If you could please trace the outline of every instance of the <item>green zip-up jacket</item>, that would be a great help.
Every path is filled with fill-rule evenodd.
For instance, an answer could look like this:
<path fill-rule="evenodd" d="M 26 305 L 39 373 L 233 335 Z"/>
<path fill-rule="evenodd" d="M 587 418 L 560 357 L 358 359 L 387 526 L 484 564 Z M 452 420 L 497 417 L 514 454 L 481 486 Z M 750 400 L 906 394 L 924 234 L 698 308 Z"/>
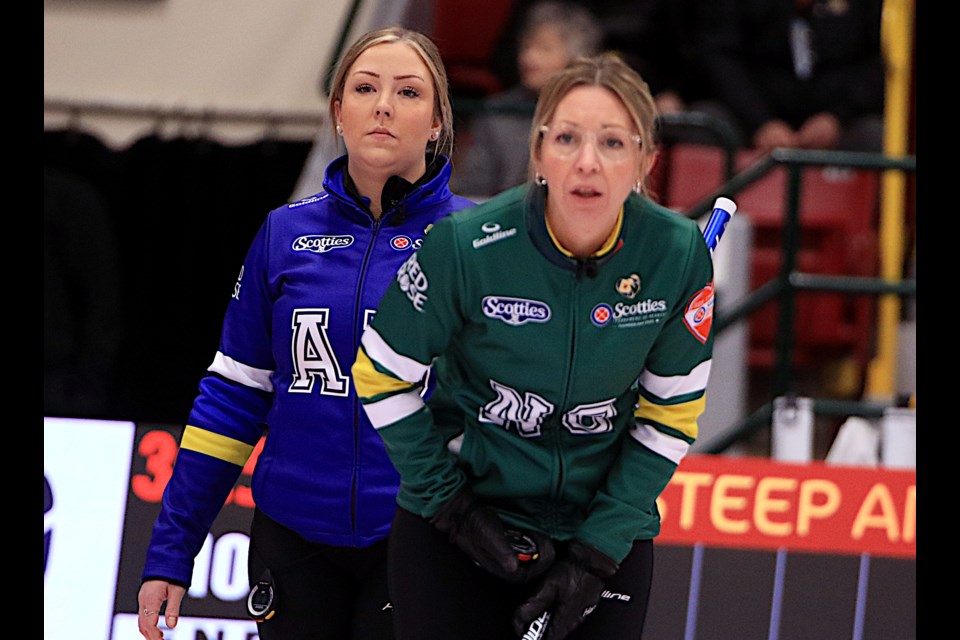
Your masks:
<path fill-rule="evenodd" d="M 363 337 L 353 373 L 358 395 L 401 477 L 398 506 L 429 519 L 465 483 L 510 525 L 541 531 L 558 540 L 581 539 L 620 563 L 636 540 L 656 537 L 661 526 L 656 501 L 697 435 L 697 419 L 703 410 L 712 354 L 713 264 L 697 223 L 634 193 L 627 199 L 616 232 L 596 256 L 575 260 L 557 247 L 544 223 L 545 187 L 523 185 L 435 223 L 418 251 L 400 268 Z M 422 391 L 432 373 L 437 386 L 426 402 Z"/>

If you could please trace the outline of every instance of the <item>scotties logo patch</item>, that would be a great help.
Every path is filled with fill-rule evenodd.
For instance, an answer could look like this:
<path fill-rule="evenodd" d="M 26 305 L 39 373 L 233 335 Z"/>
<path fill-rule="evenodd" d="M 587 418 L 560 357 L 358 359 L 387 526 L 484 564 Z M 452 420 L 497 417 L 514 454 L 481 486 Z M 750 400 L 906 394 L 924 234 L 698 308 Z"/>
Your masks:
<path fill-rule="evenodd" d="M 684 323 L 697 340 L 704 344 L 707 340 L 712 326 L 714 305 L 714 284 L 711 282 L 693 296 L 687 304 L 684 314 Z"/>

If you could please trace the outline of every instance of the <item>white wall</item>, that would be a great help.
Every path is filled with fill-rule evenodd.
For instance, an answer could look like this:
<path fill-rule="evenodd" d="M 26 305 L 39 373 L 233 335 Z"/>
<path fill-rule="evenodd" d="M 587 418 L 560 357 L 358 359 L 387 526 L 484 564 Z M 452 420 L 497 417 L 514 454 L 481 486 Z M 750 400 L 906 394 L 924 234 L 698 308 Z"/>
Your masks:
<path fill-rule="evenodd" d="M 204 131 L 222 137 L 260 137 L 271 114 L 287 117 L 288 122 L 270 132 L 283 137 L 310 138 L 319 126 L 327 105 L 320 89 L 323 75 L 329 66 L 351 5 L 351 0 L 44 0 L 44 129 L 78 124 L 99 134 L 118 146 L 156 128 L 184 126 L 170 119 L 160 120 L 154 116 L 133 117 L 129 111 L 210 112 L 263 113 L 260 122 L 228 124 L 211 115 Z M 354 34 L 406 6 L 405 0 L 393 2 L 362 2 Z M 62 103 L 115 106 L 127 111 L 126 115 L 103 115 L 102 110 L 64 110 Z"/>

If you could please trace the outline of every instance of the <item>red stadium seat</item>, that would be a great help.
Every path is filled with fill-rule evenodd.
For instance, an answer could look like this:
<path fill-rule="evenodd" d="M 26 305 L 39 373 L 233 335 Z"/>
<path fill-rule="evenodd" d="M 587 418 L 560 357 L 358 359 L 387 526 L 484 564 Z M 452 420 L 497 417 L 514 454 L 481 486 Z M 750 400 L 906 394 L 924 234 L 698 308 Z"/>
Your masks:
<path fill-rule="evenodd" d="M 659 170 L 663 173 L 660 182 L 662 186 L 662 202 L 667 206 L 681 212 L 685 211 L 719 186 L 724 182 L 725 151 L 719 147 L 685 143 L 679 143 L 664 148 L 658 161 Z"/>
<path fill-rule="evenodd" d="M 877 272 L 877 247 L 878 177 L 874 171 L 812 166 L 802 168 L 799 210 L 800 240 L 795 269 L 801 272 L 824 275 L 875 276 Z M 794 366 L 814 365 L 826 356 L 852 356 L 864 367 L 871 357 L 875 302 L 871 296 L 816 292 L 797 292 L 794 321 Z M 786 218 L 788 176 L 786 167 L 778 167 L 733 197 L 738 202 L 738 215 L 748 215 L 753 225 L 750 291 L 777 277 L 781 266 L 783 226 Z M 716 189 L 723 182 L 725 154 L 721 148 L 680 143 L 665 150 L 662 202 L 682 212 Z M 750 365 L 767 369 L 774 366 L 779 305 L 774 301 L 755 311 L 750 320 Z M 761 155 L 754 151 L 741 151 L 736 154 L 735 169 L 741 171 L 760 159 Z"/>
<path fill-rule="evenodd" d="M 445 64 L 452 92 L 456 95 L 487 96 L 503 89 L 499 80 L 490 67 L 490 61 L 497 41 L 513 8 L 514 0 L 488 0 L 484 2 L 473 0 L 433 0 L 433 28 L 430 35 L 437 45 Z"/>

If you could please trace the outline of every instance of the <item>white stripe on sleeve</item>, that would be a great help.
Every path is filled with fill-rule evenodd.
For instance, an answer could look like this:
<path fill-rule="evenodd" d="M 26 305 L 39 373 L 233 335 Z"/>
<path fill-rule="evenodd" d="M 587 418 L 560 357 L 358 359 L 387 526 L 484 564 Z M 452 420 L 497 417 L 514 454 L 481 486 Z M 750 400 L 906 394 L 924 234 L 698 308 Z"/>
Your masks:
<path fill-rule="evenodd" d="M 708 360 L 695 367 L 688 375 L 668 376 L 659 376 L 645 370 L 641 375 L 639 381 L 642 387 L 659 398 L 667 399 L 689 393 L 705 390 L 708 382 L 712 360 Z"/>
<path fill-rule="evenodd" d="M 372 327 L 368 327 L 362 337 L 362 344 L 368 356 L 373 362 L 386 368 L 402 380 L 412 383 L 417 383 L 424 379 L 429 367 L 412 359 L 395 352 Z"/>
<path fill-rule="evenodd" d="M 418 389 L 407 393 L 395 395 L 373 403 L 365 404 L 364 408 L 373 426 L 377 429 L 386 427 L 415 413 L 424 407 L 424 401 L 420 394 Z"/>
<path fill-rule="evenodd" d="M 632 428 L 630 434 L 636 441 L 662 456 L 678 464 L 687 453 L 690 447 L 685 441 L 663 434 L 652 427 L 644 424 L 635 424 Z"/>
<path fill-rule="evenodd" d="M 220 374 L 226 378 L 252 388 L 270 392 L 274 390 L 270 377 L 274 371 L 252 367 L 243 364 L 229 357 L 218 351 L 212 364 L 208 367 L 208 371 Z"/>

